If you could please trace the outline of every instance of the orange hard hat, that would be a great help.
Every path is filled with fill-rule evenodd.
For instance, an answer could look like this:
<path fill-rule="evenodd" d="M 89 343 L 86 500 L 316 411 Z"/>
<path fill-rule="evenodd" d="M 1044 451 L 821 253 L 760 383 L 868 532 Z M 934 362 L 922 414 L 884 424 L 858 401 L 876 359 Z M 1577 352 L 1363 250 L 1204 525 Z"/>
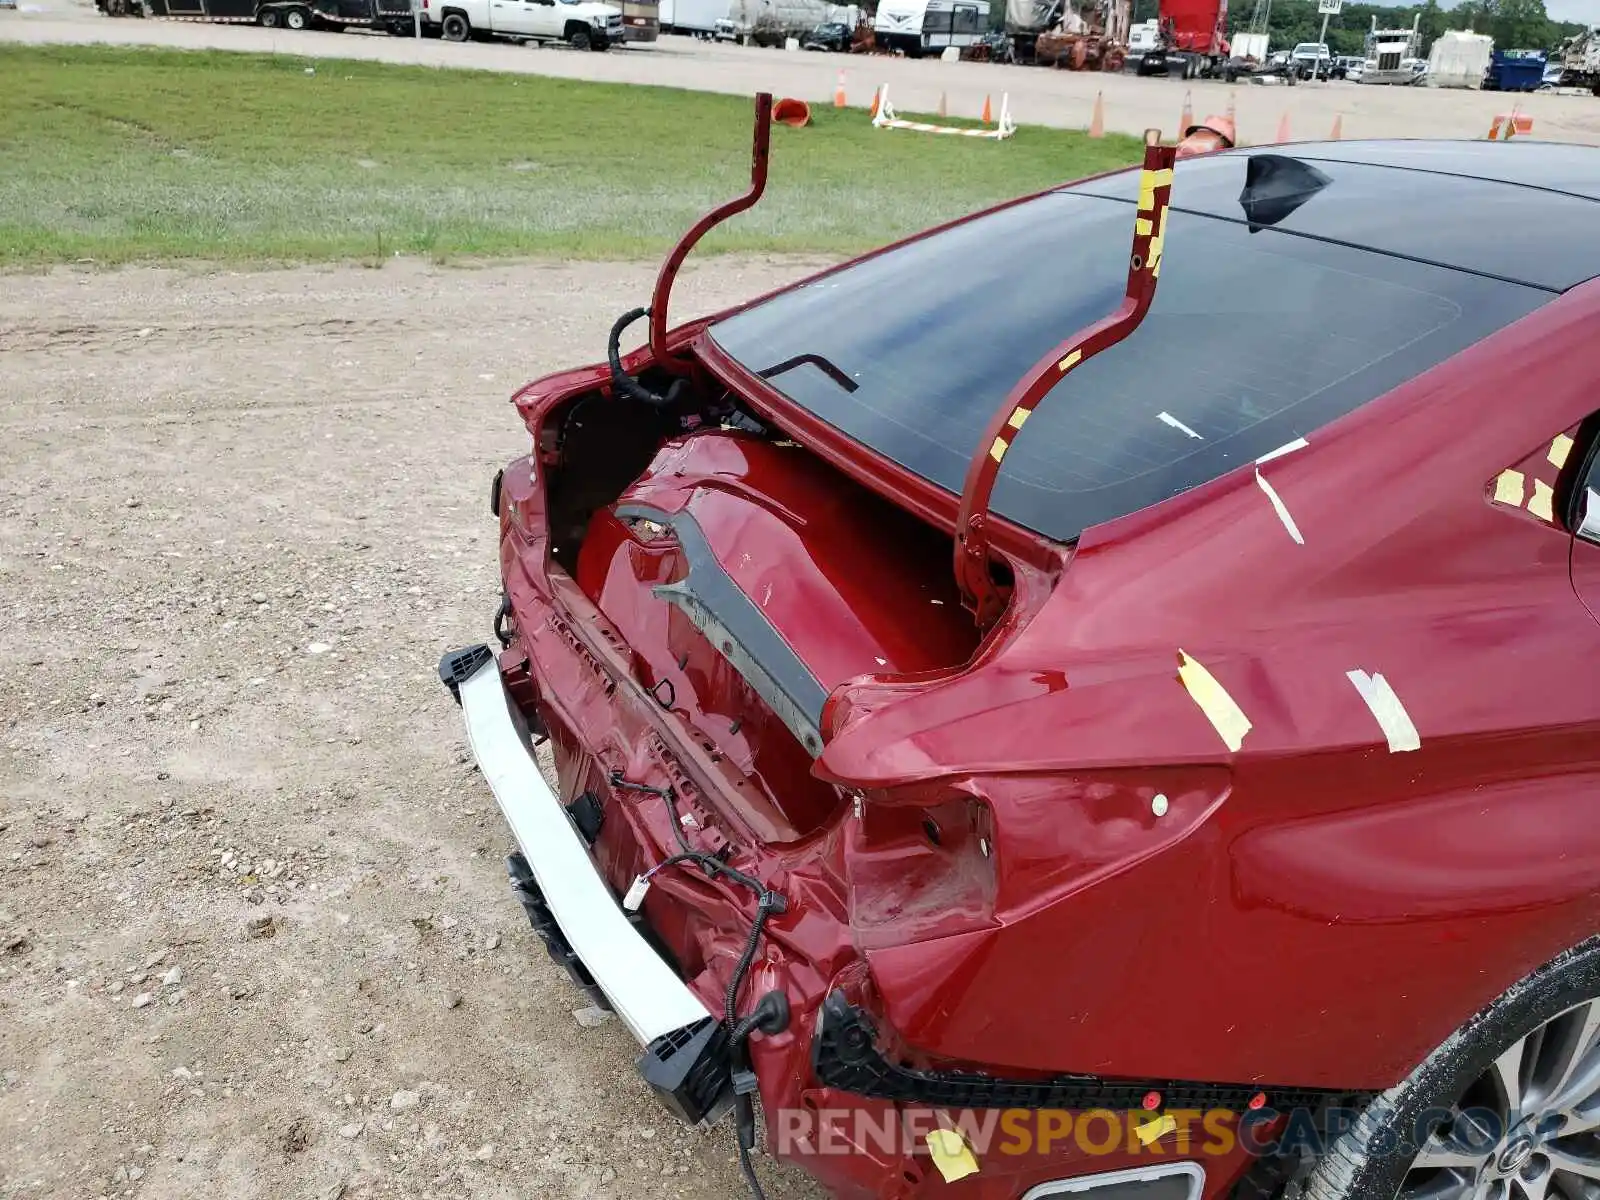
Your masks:
<path fill-rule="evenodd" d="M 1208 115 L 1203 122 L 1191 126 L 1183 132 L 1186 138 L 1201 132 L 1210 132 L 1222 139 L 1223 144 L 1222 148 L 1233 148 L 1236 144 L 1236 134 L 1234 120 L 1228 116 Z"/>

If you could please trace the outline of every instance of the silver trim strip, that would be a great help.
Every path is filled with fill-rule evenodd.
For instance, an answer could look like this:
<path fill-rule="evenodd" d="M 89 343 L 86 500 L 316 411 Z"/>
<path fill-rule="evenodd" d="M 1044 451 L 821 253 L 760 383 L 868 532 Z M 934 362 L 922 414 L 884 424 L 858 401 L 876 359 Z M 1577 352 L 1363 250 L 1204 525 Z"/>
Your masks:
<path fill-rule="evenodd" d="M 561 930 L 635 1039 L 642 1045 L 712 1014 L 630 923 L 595 866 L 562 805 L 517 733 L 497 664 L 492 657 L 459 686 L 460 702 L 473 752 Z"/>
<path fill-rule="evenodd" d="M 1027 1191 L 1021 1200 L 1045 1200 L 1050 1197 L 1065 1196 L 1123 1183 L 1149 1181 L 1172 1175 L 1185 1174 L 1190 1176 L 1190 1184 L 1184 1200 L 1199 1200 L 1205 1181 L 1204 1169 L 1192 1160 L 1083 1176 L 1040 1184 Z"/>

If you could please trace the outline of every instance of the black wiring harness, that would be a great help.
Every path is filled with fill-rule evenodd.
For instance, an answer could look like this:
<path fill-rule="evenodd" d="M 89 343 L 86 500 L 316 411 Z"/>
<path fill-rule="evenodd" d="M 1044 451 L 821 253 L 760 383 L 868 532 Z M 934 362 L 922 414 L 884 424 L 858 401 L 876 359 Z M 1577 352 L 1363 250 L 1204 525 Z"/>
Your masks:
<path fill-rule="evenodd" d="M 738 1156 L 741 1172 L 755 1200 L 767 1200 L 750 1156 L 756 1140 L 754 1098 L 757 1092 L 757 1078 L 749 1063 L 747 1043 L 754 1031 L 777 1032 L 788 1026 L 789 1014 L 787 999 L 781 991 L 768 992 L 743 1019 L 737 1013 L 739 992 L 754 962 L 762 935 L 770 917 L 787 911 L 786 897 L 765 887 L 759 880 L 731 867 L 715 855 L 692 849 L 684 833 L 674 790 L 628 781 L 619 769 L 610 772 L 610 786 L 657 796 L 663 800 L 680 850 L 649 869 L 641 878 L 646 881 L 667 868 L 689 863 L 699 866 L 709 878 L 721 876 L 756 893 L 758 907 L 742 952 L 729 981 L 725 995 L 723 1019 L 729 1035 L 728 1048 L 736 1114 Z M 613 370 L 618 370 L 614 349 L 619 332 L 613 329 Z M 620 325 L 645 311 L 635 310 Z"/>
<path fill-rule="evenodd" d="M 650 309 L 641 306 L 625 313 L 613 324 L 608 341 L 608 357 L 614 390 L 620 395 L 655 408 L 666 408 L 675 405 L 688 386 L 689 381 L 684 378 L 676 379 L 664 394 L 653 391 L 625 372 L 622 366 L 620 352 L 620 339 L 624 331 L 639 318 L 649 316 Z"/>

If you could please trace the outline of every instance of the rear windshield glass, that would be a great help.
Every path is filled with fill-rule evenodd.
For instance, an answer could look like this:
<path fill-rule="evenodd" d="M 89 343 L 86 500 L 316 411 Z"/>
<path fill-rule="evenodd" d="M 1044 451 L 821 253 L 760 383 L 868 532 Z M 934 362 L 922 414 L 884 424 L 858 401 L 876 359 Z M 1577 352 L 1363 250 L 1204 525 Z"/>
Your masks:
<path fill-rule="evenodd" d="M 1551 299 L 1548 292 L 1222 219 L 1173 211 L 1155 305 L 1135 335 L 1078 367 L 1037 409 L 1006 455 L 994 495 L 994 511 L 1049 538 L 1071 541 L 1087 528 L 1195 487 L 1345 414 Z M 1057 192 L 975 220 L 816 280 L 717 323 L 711 333 L 721 348 L 794 401 L 894 462 L 957 494 L 984 425 L 1022 373 L 1066 336 L 1115 309 L 1125 284 L 1134 206 L 1119 200 Z"/>

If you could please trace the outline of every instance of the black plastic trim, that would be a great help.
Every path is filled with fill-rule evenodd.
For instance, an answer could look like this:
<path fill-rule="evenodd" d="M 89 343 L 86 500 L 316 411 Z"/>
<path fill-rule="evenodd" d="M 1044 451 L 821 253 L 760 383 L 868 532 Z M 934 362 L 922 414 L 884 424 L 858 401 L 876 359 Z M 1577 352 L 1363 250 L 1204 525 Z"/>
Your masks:
<path fill-rule="evenodd" d="M 1134 1110 L 1146 1107 L 1146 1097 L 1156 1092 L 1161 1109 L 1228 1110 L 1239 1112 L 1267 1108 L 1280 1112 L 1299 1107 L 1317 1109 L 1336 1097 L 1358 1110 L 1371 1098 L 1371 1093 L 1264 1085 L 1220 1084 L 1178 1080 L 1107 1080 L 1093 1075 L 1071 1075 L 1042 1079 L 1015 1079 L 957 1071 L 923 1070 L 889 1062 L 878 1050 L 875 1030 L 866 1015 L 837 990 L 824 1001 L 812 1047 L 812 1064 L 816 1077 L 825 1086 L 872 1098 L 950 1108 L 1004 1108 L 1082 1111 L 1091 1109 Z"/>
<path fill-rule="evenodd" d="M 521 851 L 511 854 L 507 859 L 507 871 L 513 889 L 535 932 L 545 944 L 551 959 L 563 968 L 574 982 L 588 993 L 596 1006 L 609 1012 L 612 1007 L 609 1000 L 567 940 L 539 887 L 531 868 Z"/>
<path fill-rule="evenodd" d="M 493 660 L 493 652 L 484 644 L 478 644 L 460 650 L 448 652 L 442 657 L 438 666 L 438 676 L 449 691 L 456 703 L 460 704 L 459 688 L 461 683 L 472 677 L 484 664 Z"/>
<path fill-rule="evenodd" d="M 648 1045 L 636 1063 L 638 1072 L 668 1110 L 688 1124 L 694 1125 L 715 1117 L 732 1090 L 727 1032 L 721 1022 L 708 1017 L 657 1038 Z"/>

